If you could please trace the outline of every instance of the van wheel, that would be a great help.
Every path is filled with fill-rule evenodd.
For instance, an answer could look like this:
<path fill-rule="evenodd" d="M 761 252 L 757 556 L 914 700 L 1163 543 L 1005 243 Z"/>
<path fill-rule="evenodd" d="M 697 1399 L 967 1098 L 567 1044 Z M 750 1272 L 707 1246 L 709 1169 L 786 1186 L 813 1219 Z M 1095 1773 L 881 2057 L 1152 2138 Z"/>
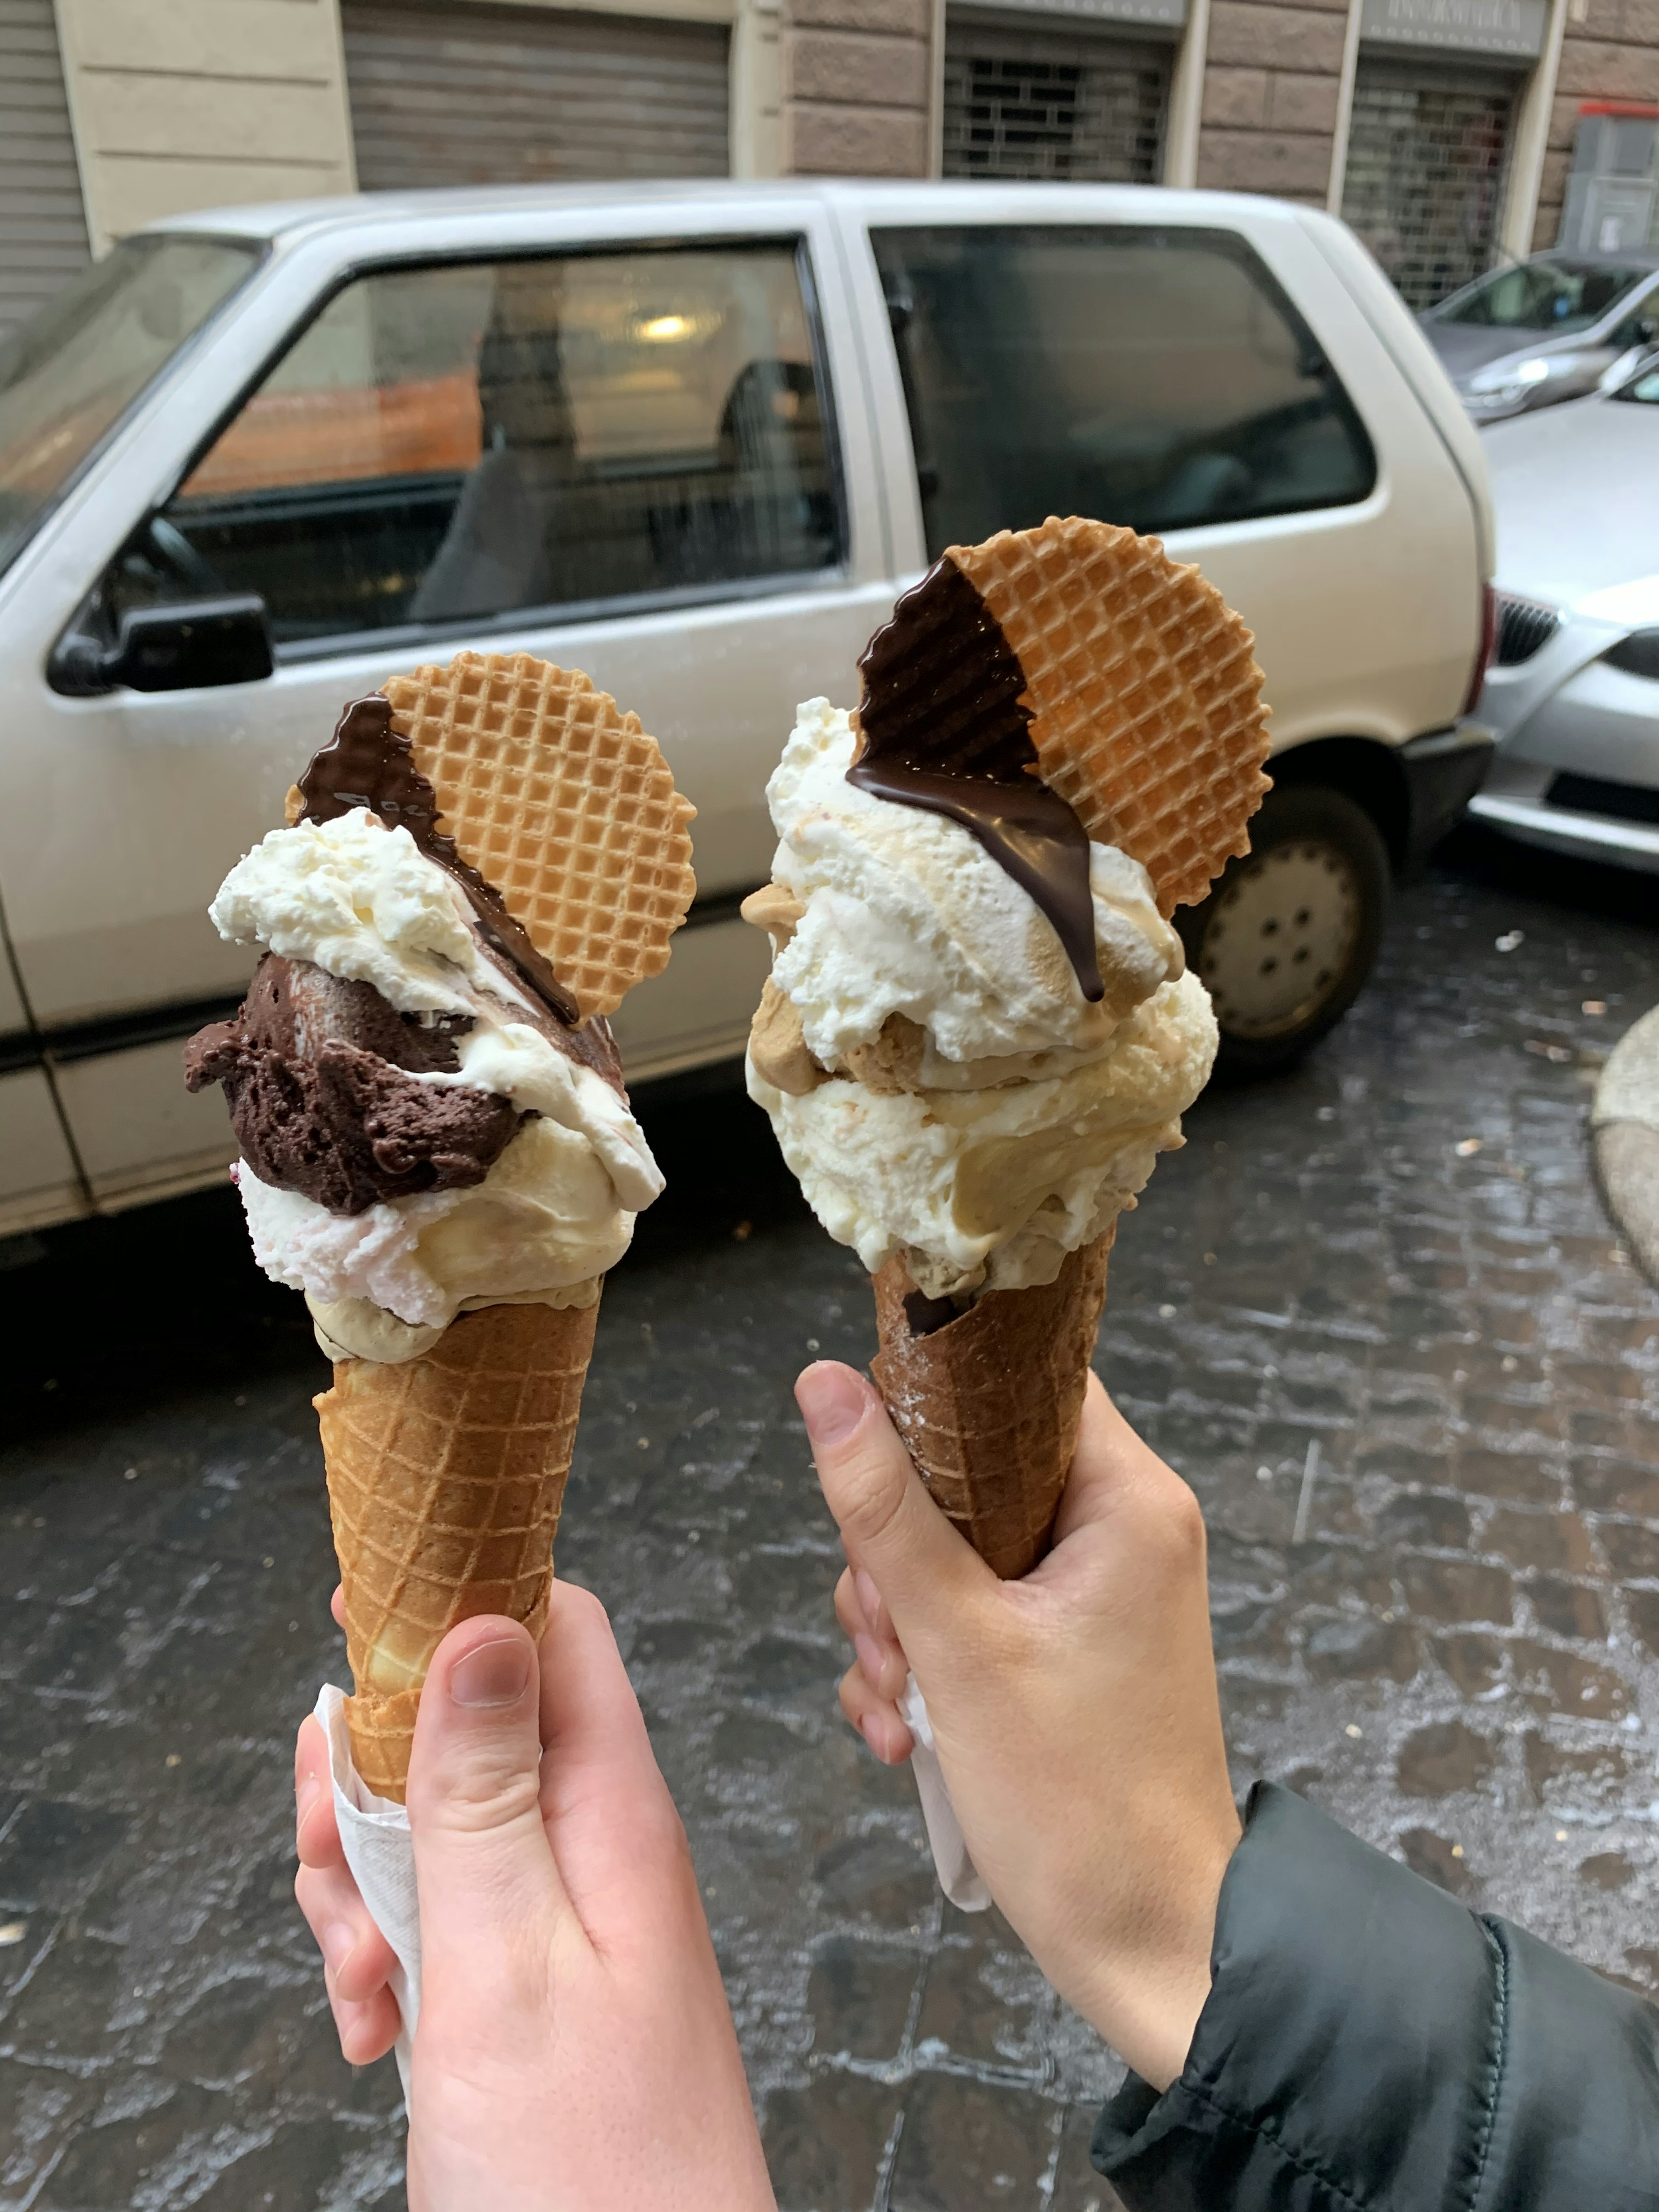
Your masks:
<path fill-rule="evenodd" d="M 1326 787 L 1285 785 L 1271 791 L 1253 821 L 1250 852 L 1231 860 L 1206 900 L 1176 916 L 1190 965 L 1210 991 L 1221 1034 L 1218 1068 L 1235 1074 L 1266 1073 L 1289 1066 L 1334 1026 L 1351 1006 L 1374 965 L 1387 913 L 1390 877 L 1387 849 L 1370 815 L 1346 794 Z"/>

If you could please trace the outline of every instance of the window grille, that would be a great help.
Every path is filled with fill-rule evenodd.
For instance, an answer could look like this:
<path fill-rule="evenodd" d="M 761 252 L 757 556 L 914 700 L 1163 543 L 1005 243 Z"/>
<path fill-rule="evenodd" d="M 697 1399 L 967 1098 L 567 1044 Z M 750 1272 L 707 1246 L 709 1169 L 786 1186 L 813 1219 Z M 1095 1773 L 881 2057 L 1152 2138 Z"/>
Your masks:
<path fill-rule="evenodd" d="M 1510 158 L 1516 91 L 1514 81 L 1496 74 L 1362 54 L 1354 89 L 1341 215 L 1366 241 L 1410 307 L 1424 309 L 1484 272 L 1493 261 Z"/>
<path fill-rule="evenodd" d="M 945 177 L 1155 183 L 1158 178 L 1170 70 L 1168 48 L 1097 32 L 1064 32 L 978 22 L 953 15 L 947 21 L 944 90 L 944 173 Z"/>

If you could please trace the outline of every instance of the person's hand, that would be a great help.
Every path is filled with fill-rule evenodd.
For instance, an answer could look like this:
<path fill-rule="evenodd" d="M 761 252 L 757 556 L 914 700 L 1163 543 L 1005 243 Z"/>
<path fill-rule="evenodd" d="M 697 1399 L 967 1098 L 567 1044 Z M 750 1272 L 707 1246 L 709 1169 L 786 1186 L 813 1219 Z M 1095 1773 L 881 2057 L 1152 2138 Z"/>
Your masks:
<path fill-rule="evenodd" d="M 503 1618 L 474 1618 L 450 1632 L 434 1657 L 420 1704 L 407 1790 L 422 1923 L 422 2000 L 413 2057 L 408 2160 L 410 2212 L 755 2212 L 774 2206 L 736 2040 L 683 1828 L 662 1779 L 603 1607 L 586 1591 L 556 1581 L 540 1656 L 525 1628 Z M 298 1900 L 325 1956 L 325 1979 L 345 2057 L 361 2065 L 391 2049 L 399 2021 L 386 1982 L 393 1957 L 368 1916 L 341 1854 L 324 1731 L 313 1718 L 301 1727 L 296 1753 Z"/>
<path fill-rule="evenodd" d="M 825 1496 L 841 1530 L 849 1565 L 836 1591 L 836 1611 L 857 1656 L 841 1688 L 843 1709 L 878 1757 L 895 1764 L 914 1748 L 895 1702 L 911 1668 L 922 1688 L 942 1769 L 976 1869 L 1048 1978 L 1146 2080 L 1161 2091 L 1180 2075 L 1210 1984 L 1209 1960 L 1220 1881 L 1241 1833 L 1228 1780 L 1209 1628 L 1202 1517 L 1190 1489 L 1136 1437 L 1091 1375 L 1078 1447 L 1049 1555 L 1023 1581 L 1000 1583 L 928 1498 L 872 1386 L 852 1369 L 826 1361 L 806 1368 L 796 1387 Z"/>

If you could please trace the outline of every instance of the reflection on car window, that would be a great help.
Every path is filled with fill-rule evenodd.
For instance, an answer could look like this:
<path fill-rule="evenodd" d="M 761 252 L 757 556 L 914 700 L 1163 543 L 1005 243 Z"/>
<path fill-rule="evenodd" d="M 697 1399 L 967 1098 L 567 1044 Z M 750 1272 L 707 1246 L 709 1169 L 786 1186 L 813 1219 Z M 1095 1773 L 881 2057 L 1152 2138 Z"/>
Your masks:
<path fill-rule="evenodd" d="M 3 572 L 94 448 L 220 306 L 258 266 L 263 249 L 246 241 L 163 235 L 129 239 L 76 278 L 0 346 L 0 574 Z"/>
<path fill-rule="evenodd" d="M 1370 442 L 1328 362 L 1268 273 L 1234 234 L 1181 229 L 981 226 L 878 231 L 872 234 L 900 349 L 930 553 L 1074 512 L 1152 532 L 1351 502 L 1365 497 L 1376 477 Z"/>
<path fill-rule="evenodd" d="M 1619 400 L 1659 405 L 1659 365 L 1645 371 L 1619 389 L 1613 396 Z"/>
<path fill-rule="evenodd" d="M 263 595 L 278 643 L 595 602 L 821 569 L 840 559 L 840 526 L 796 246 L 791 244 L 563 257 L 375 273 L 349 285 L 313 322 L 187 478 L 161 517 L 162 551 L 192 585 Z"/>
<path fill-rule="evenodd" d="M 1430 320 L 1563 335 L 1577 333 L 1599 322 L 1651 273 L 1626 267 L 1565 261 L 1532 262 L 1500 270 L 1463 289 L 1431 312 Z"/>

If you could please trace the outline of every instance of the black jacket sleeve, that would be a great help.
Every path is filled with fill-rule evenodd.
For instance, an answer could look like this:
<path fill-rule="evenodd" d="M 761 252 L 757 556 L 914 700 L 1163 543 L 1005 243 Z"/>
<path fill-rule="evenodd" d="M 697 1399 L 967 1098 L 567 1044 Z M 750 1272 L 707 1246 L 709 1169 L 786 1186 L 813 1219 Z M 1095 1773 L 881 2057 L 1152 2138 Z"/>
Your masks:
<path fill-rule="evenodd" d="M 1212 1965 L 1212 1984 L 1182 2077 L 1161 2097 L 1133 2075 L 1101 2114 L 1093 2158 L 1132 2212 L 1659 2212 L 1659 2010 L 1500 1919 L 1479 1917 L 1283 1788 L 1260 1783 L 1250 1795 L 1244 1837 L 1223 1881 Z"/>

